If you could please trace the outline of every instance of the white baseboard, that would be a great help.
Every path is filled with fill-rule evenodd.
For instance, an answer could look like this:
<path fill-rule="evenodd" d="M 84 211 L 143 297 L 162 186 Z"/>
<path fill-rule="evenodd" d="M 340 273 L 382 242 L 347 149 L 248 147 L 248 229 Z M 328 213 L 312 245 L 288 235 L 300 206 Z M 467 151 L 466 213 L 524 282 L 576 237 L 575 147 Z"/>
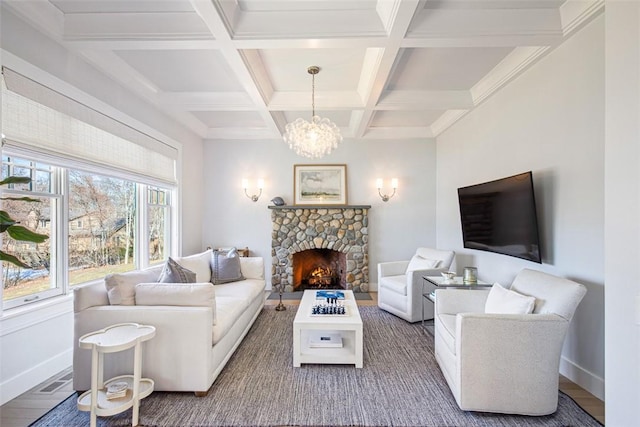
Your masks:
<path fill-rule="evenodd" d="M 605 391 L 605 380 L 577 365 L 573 362 L 561 357 L 560 364 L 560 374 L 566 377 L 573 382 L 586 390 L 602 401 L 604 401 Z"/>
<path fill-rule="evenodd" d="M 72 366 L 72 361 L 73 349 L 69 350 L 59 354 L 7 380 L 0 384 L 0 406 L 24 393 L 62 371 Z"/>

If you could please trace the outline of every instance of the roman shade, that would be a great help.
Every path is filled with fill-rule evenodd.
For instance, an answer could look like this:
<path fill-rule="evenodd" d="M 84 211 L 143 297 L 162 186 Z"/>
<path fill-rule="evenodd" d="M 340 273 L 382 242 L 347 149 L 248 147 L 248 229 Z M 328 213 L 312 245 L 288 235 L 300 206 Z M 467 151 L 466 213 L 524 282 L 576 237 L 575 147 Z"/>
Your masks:
<path fill-rule="evenodd" d="M 2 89 L 2 127 L 7 146 L 27 150 L 36 150 L 41 153 L 117 169 L 141 178 L 141 182 L 175 185 L 176 181 L 176 160 L 178 156 L 178 150 L 169 144 L 152 137 L 136 129 L 7 68 L 3 66 L 2 71 L 5 85 Z"/>

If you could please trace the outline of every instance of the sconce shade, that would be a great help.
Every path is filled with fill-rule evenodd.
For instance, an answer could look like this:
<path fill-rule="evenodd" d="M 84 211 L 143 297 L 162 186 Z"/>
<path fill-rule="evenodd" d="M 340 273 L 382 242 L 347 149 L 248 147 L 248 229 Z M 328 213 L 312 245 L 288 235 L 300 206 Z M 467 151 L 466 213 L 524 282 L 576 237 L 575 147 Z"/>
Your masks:
<path fill-rule="evenodd" d="M 398 187 L 398 179 L 396 178 L 392 178 L 391 181 L 391 185 L 393 190 L 392 194 L 388 195 L 389 194 L 382 194 L 381 189 L 382 191 L 383 185 L 384 183 L 382 178 L 378 178 L 377 180 L 376 178 L 376 186 L 378 190 L 378 193 L 381 198 L 383 202 L 388 202 L 396 193 L 396 191 Z"/>
<path fill-rule="evenodd" d="M 247 179 L 242 179 L 242 185 L 245 195 L 254 202 L 257 202 L 262 193 L 264 186 L 264 179 L 261 178 L 257 180 L 258 191 L 259 190 L 258 194 L 249 195 L 247 191 L 247 190 L 249 186 L 249 180 Z"/>

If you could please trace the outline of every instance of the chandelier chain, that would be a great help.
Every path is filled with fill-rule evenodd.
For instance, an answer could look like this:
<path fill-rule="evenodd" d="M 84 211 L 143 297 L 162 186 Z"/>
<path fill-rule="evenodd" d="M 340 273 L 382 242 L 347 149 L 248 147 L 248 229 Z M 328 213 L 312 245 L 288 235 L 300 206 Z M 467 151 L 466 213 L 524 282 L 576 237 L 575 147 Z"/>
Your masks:
<path fill-rule="evenodd" d="M 312 119 L 315 115 L 315 73 L 313 73 L 312 76 Z"/>

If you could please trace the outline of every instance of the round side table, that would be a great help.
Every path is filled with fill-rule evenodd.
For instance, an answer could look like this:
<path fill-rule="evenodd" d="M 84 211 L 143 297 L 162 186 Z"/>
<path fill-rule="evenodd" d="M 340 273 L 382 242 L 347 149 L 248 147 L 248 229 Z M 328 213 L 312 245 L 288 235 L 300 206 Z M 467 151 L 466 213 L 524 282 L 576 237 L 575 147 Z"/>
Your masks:
<path fill-rule="evenodd" d="M 82 394 L 77 401 L 78 410 L 91 411 L 90 426 L 96 427 L 96 416 L 108 416 L 117 414 L 133 407 L 132 426 L 138 426 L 140 400 L 150 395 L 154 387 L 154 380 L 146 378 L 141 378 L 142 342 L 149 340 L 155 336 L 155 327 L 133 323 L 120 323 L 82 336 L 79 340 L 79 348 L 92 350 L 91 389 Z M 134 347 L 134 363 L 132 375 L 122 375 L 103 381 L 103 370 L 104 354 L 123 351 Z M 115 398 L 108 398 L 107 391 L 108 385 L 124 381 L 127 385 L 125 396 Z"/>

